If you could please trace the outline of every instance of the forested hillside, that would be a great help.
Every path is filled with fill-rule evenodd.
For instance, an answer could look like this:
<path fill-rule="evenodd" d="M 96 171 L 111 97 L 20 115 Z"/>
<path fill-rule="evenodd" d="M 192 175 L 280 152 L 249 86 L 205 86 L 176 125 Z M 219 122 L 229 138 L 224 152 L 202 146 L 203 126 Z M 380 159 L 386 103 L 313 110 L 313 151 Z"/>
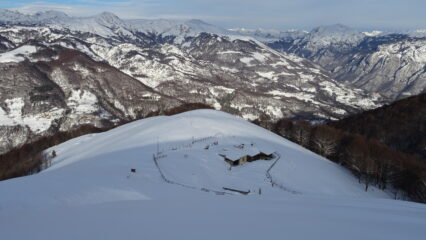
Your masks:
<path fill-rule="evenodd" d="M 280 135 L 348 168 L 358 177 L 359 181 L 364 183 L 366 191 L 371 184 L 382 189 L 392 189 L 396 198 L 409 198 L 416 201 L 426 202 L 426 164 L 425 157 L 426 135 L 426 94 L 417 95 L 380 108 L 355 115 L 342 120 L 318 125 L 313 125 L 305 120 L 282 119 L 275 123 L 259 120 L 254 122 Z"/>
<path fill-rule="evenodd" d="M 360 134 L 372 139 L 379 141 L 387 145 L 392 149 L 417 156 L 426 160 L 426 94 L 419 95 L 404 99 L 385 106 L 348 117 L 342 120 L 330 123 L 329 125 L 347 132 Z"/>

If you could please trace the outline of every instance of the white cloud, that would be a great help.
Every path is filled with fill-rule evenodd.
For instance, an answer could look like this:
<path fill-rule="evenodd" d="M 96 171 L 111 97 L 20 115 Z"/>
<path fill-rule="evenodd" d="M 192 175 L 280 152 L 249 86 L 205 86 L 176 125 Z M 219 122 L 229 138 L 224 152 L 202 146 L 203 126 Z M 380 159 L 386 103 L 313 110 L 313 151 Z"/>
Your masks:
<path fill-rule="evenodd" d="M 101 0 L 80 0 L 72 5 L 55 4 L 43 2 L 37 2 L 19 5 L 18 10 L 29 13 L 51 9 L 61 11 L 74 16 L 85 16 L 97 14 L 103 11 L 112 12 L 122 18 L 162 18 L 185 19 L 194 18 L 203 20 L 227 28 L 238 27 L 259 28 L 297 28 L 308 29 L 320 25 L 339 23 L 364 29 L 375 28 L 426 28 L 426 16 L 423 11 L 426 7 L 426 1 L 422 0 L 304 0 L 219 0 L 134 0 L 106 2 Z"/>
<path fill-rule="evenodd" d="M 153 2 L 151 1 L 135 1 L 137 2 L 129 1 L 125 1 L 107 2 L 99 0 L 81 0 L 76 3 L 71 5 L 50 3 L 46 2 L 37 2 L 25 4 L 20 4 L 20 6 L 13 9 L 25 13 L 31 14 L 42 11 L 51 10 L 61 11 L 72 16 L 89 16 L 97 14 L 106 11 L 114 13 L 120 17 L 127 18 L 139 18 L 143 17 L 145 13 L 143 10 L 147 2 Z"/>

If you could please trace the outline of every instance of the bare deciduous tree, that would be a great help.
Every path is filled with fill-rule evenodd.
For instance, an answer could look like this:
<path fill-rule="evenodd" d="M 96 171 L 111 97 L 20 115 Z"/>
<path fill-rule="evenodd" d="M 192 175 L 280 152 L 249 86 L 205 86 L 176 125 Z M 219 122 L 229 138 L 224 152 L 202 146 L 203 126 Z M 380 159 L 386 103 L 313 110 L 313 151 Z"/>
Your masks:
<path fill-rule="evenodd" d="M 292 139 L 299 144 L 305 147 L 309 145 L 311 134 L 311 129 L 310 125 L 307 121 L 303 120 L 298 120 L 294 125 L 292 131 Z"/>
<path fill-rule="evenodd" d="M 323 125 L 316 127 L 312 137 L 312 141 L 315 149 L 319 154 L 325 157 L 329 157 L 336 153 L 336 152 L 340 137 L 338 132 L 334 129 L 330 127 Z"/>

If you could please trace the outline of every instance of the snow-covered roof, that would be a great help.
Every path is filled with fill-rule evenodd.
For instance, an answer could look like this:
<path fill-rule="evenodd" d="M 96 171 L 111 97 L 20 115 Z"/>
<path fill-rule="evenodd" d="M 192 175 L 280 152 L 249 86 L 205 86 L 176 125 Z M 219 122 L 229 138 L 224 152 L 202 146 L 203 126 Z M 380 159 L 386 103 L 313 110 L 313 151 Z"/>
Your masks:
<path fill-rule="evenodd" d="M 235 161 L 236 161 L 245 156 L 248 156 L 253 157 L 261 153 L 263 153 L 269 155 L 276 151 L 274 150 L 266 147 L 264 148 L 260 148 L 260 149 L 254 145 L 255 146 L 249 145 L 241 145 L 239 146 L 231 146 L 223 149 L 219 155 L 225 157 L 230 160 Z"/>
<path fill-rule="evenodd" d="M 265 147 L 266 148 L 262 148 L 260 152 L 264 153 L 265 154 L 269 155 L 273 154 L 276 150 L 271 148 Z"/>
<path fill-rule="evenodd" d="M 251 147 L 246 149 L 245 148 L 246 155 L 250 156 L 251 157 L 258 155 L 260 152 L 257 148 L 253 147 Z"/>
<path fill-rule="evenodd" d="M 232 149 L 224 149 L 220 155 L 227 158 L 228 159 L 233 161 L 237 161 L 238 160 L 242 157 L 247 156 L 247 154 L 239 149 L 234 149 L 230 148 Z"/>

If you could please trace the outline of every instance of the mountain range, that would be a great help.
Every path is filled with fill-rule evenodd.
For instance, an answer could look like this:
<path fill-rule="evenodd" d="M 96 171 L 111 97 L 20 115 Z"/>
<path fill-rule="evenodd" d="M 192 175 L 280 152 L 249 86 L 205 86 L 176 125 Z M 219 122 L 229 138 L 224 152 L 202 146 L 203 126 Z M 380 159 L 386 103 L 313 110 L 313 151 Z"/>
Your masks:
<path fill-rule="evenodd" d="M 343 25 L 335 25 L 318 27 L 303 35 L 290 38 L 283 38 L 271 41 L 267 44 L 274 49 L 288 53 L 293 53 L 301 57 L 309 59 L 326 69 L 334 79 L 353 87 L 363 89 L 369 92 L 375 92 L 394 100 L 400 99 L 426 92 L 426 35 L 421 31 L 384 33 L 378 31 L 369 33 L 361 32 Z"/>
<path fill-rule="evenodd" d="M 92 17 L 76 18 L 60 12 L 51 11 L 28 15 L 13 11 L 0 10 L 0 67 L 4 73 L 1 78 L 0 112 L 2 140 L 0 146 L 1 152 L 43 135 L 71 129 L 76 126 L 88 123 L 101 127 L 128 120 L 142 118 L 153 112 L 161 112 L 184 103 L 200 102 L 251 120 L 260 118 L 274 120 L 284 117 L 302 116 L 320 119 L 337 119 L 367 109 L 375 108 L 388 101 L 379 94 L 347 86 L 334 79 L 328 70 L 310 60 L 295 55 L 277 51 L 252 37 L 238 35 L 231 31 L 222 29 L 198 20 L 179 21 L 165 20 L 123 20 L 111 13 L 103 13 Z"/>

